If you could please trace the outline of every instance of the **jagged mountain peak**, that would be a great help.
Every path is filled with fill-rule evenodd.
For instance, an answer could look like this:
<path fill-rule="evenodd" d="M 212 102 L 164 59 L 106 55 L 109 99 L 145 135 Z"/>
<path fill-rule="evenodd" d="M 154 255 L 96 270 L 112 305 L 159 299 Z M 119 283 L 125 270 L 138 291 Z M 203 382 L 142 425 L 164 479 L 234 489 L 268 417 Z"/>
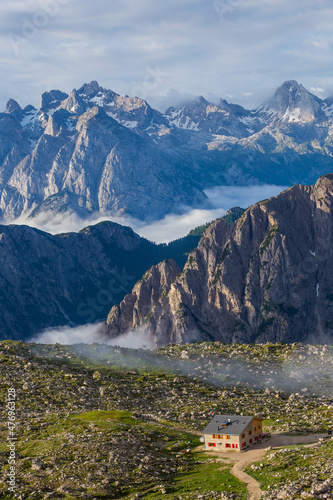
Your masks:
<path fill-rule="evenodd" d="M 274 95 L 274 99 L 280 99 L 283 103 L 292 104 L 298 104 L 304 102 L 305 99 L 309 99 L 316 102 L 318 104 L 322 102 L 320 98 L 312 94 L 301 84 L 294 80 L 290 80 L 284 82 L 276 91 Z"/>
<path fill-rule="evenodd" d="M 144 294 L 140 282 L 133 290 L 133 299 L 113 308 L 113 314 L 108 316 L 107 327 L 109 335 L 113 337 L 137 327 L 144 328 L 158 346 L 175 343 L 203 340 L 246 343 L 285 342 L 305 342 L 312 336 L 326 340 L 331 339 L 333 329 L 332 316 L 333 306 L 330 293 L 333 289 L 331 248 L 332 236 L 333 175 L 325 175 L 319 179 L 315 186 L 297 185 L 268 200 L 254 204 L 229 229 L 223 220 L 217 220 L 206 229 L 196 249 L 191 252 L 182 273 L 175 278 L 169 276 L 170 287 L 163 291 L 158 300 L 151 301 L 152 292 Z M 140 310 L 132 308 L 138 296 L 140 291 Z M 122 320 L 122 313 L 126 320 L 131 319 L 126 325 Z"/>
<path fill-rule="evenodd" d="M 41 111 L 49 114 L 53 112 L 60 107 L 60 106 L 62 102 L 63 101 L 68 98 L 68 94 L 59 90 L 53 90 L 49 91 L 42 94 L 40 108 Z"/>
<path fill-rule="evenodd" d="M 194 103 L 197 104 L 201 105 L 206 106 L 210 104 L 203 96 L 200 96 L 194 99 Z"/>
<path fill-rule="evenodd" d="M 98 82 L 93 80 L 89 83 L 85 83 L 77 92 L 80 94 L 84 94 L 89 96 L 89 95 L 98 93 L 99 91 L 103 92 L 105 89 L 100 86 Z"/>
<path fill-rule="evenodd" d="M 152 109 L 145 100 L 137 97 L 122 96 L 112 91 L 102 87 L 95 81 L 83 85 L 78 90 L 74 89 L 70 94 L 66 100 L 62 102 L 61 107 L 66 109 L 72 113 L 81 114 L 96 106 L 103 108 L 106 114 L 114 119 L 129 129 L 135 129 L 138 133 L 142 135 L 146 129 L 153 129 L 157 125 L 167 125 L 167 121 L 159 111 Z"/>
<path fill-rule="evenodd" d="M 303 86 L 303 85 L 299 83 L 295 80 L 287 80 L 278 88 L 276 92 L 280 92 L 281 90 L 286 89 L 291 92 L 297 90 L 295 91 L 302 89 L 306 90 Z"/>
<path fill-rule="evenodd" d="M 310 123 L 314 121 L 318 118 L 323 118 L 322 104 L 323 102 L 321 99 L 307 91 L 303 85 L 294 80 L 290 80 L 284 82 L 276 91 L 273 97 L 260 106 L 257 111 L 263 121 L 268 120 L 272 121 L 277 120 L 290 123 Z"/>
<path fill-rule="evenodd" d="M 7 103 L 5 109 L 5 113 L 9 114 L 15 111 L 16 110 L 22 110 L 21 106 L 19 105 L 17 101 L 11 98 L 10 98 Z"/>
<path fill-rule="evenodd" d="M 197 97 L 196 97 L 179 102 L 177 105 L 169 107 L 166 112 L 167 116 L 171 111 L 177 111 L 186 109 L 187 110 L 191 110 L 199 107 L 200 108 L 205 108 L 210 104 L 203 96 L 199 96 Z"/>
<path fill-rule="evenodd" d="M 69 94 L 56 90 L 44 92 L 39 110 L 31 106 L 22 110 L 14 100 L 9 101 L 6 114 L 2 114 L 0 141 L 0 216 L 9 220 L 47 202 L 48 198 L 68 188 L 75 196 L 69 199 L 69 207 L 81 214 L 81 209 L 130 213 L 143 217 L 150 209 L 148 192 L 153 185 L 155 213 L 162 216 L 172 208 L 169 199 L 177 200 L 186 198 L 191 206 L 206 199 L 203 190 L 214 185 L 226 185 L 265 182 L 288 185 L 300 182 L 312 182 L 322 174 L 332 170 L 333 147 L 332 130 L 333 103 L 329 99 L 321 101 L 293 79 L 284 83 L 267 103 L 257 111 L 251 111 L 225 100 L 215 104 L 200 96 L 168 110 L 164 115 L 153 108 L 142 98 L 123 96 L 100 86 L 95 80 L 83 85 Z M 143 196 L 135 182 L 143 177 L 145 187 Z M 98 179 L 86 176 L 93 165 Z M 160 171 L 169 174 L 160 176 Z"/>
<path fill-rule="evenodd" d="M 73 89 L 73 94 L 78 98 L 82 99 L 88 106 L 95 105 L 103 106 L 103 105 L 115 100 L 119 96 L 114 92 L 100 86 L 97 81 L 91 81 L 90 83 L 86 83 L 81 87 L 77 90 Z"/>

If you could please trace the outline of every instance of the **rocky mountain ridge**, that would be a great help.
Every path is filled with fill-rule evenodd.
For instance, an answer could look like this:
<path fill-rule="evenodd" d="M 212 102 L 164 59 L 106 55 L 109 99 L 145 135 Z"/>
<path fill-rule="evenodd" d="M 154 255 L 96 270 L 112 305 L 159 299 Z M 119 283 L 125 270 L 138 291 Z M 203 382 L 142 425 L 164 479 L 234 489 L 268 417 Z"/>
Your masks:
<path fill-rule="evenodd" d="M 186 260 L 186 254 L 196 246 L 201 236 L 191 235 L 167 244 L 158 245 L 138 236 L 132 229 L 110 222 L 104 222 L 87 228 L 79 232 L 54 235 L 26 226 L 0 226 L 0 339 L 27 339 L 47 328 L 70 327 L 103 321 L 113 305 L 120 302 L 131 290 L 136 281 L 146 272 L 147 268 L 166 258 L 174 258 L 182 268 Z"/>
<path fill-rule="evenodd" d="M 333 174 L 320 178 L 314 186 L 296 185 L 276 197 L 254 204 L 229 229 L 222 219 L 211 224 L 204 233 L 197 248 L 191 252 L 183 271 L 173 280 L 169 289 L 164 291 L 147 314 L 135 319 L 129 325 L 122 322 L 122 310 L 129 317 L 134 317 L 127 307 L 126 300 L 119 306 L 114 306 L 107 320 L 106 334 L 113 337 L 137 327 L 142 328 L 149 333 L 158 346 L 174 343 L 184 343 L 200 340 L 253 343 L 309 341 L 329 343 L 333 339 L 333 283 L 332 279 L 333 217 Z M 152 293 L 146 294 L 146 287 L 152 286 L 163 266 L 157 267 L 146 276 L 147 283 L 138 283 L 131 294 L 141 303 L 141 310 L 147 312 L 143 304 L 150 303 Z"/>
<path fill-rule="evenodd" d="M 312 182 L 321 175 L 333 170 L 332 156 L 333 102 L 331 98 L 323 100 L 313 95 L 295 81 L 285 82 L 276 92 L 274 97 L 256 110 L 249 110 L 221 99 L 217 105 L 202 98 L 168 109 L 164 114 L 154 109 L 145 101 L 136 97 L 121 96 L 93 81 L 68 94 L 57 89 L 43 93 L 39 110 L 30 105 L 22 109 L 14 99 L 10 99 L 0 117 L 0 218 L 8 221 L 34 210 L 33 214 L 48 216 L 58 212 L 68 211 L 84 216 L 93 212 L 106 213 L 126 213 L 142 219 L 147 217 L 160 218 L 166 213 L 182 210 L 184 206 L 197 207 L 207 206 L 206 188 L 218 185 L 269 183 L 283 185 Z"/>

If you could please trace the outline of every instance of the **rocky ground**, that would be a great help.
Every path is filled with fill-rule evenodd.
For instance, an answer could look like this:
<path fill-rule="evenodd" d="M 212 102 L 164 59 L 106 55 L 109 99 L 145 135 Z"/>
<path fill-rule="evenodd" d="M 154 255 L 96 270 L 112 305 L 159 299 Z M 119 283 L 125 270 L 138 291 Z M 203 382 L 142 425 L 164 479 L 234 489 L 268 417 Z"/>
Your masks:
<path fill-rule="evenodd" d="M 304 447 L 302 446 L 297 446 L 290 448 L 277 450 L 268 454 L 265 460 L 261 463 L 253 465 L 247 469 L 247 472 L 253 476 L 260 482 L 263 493 L 263 499 L 269 500 L 300 499 L 333 499 L 333 444 L 332 440 L 327 440 Z"/>
<path fill-rule="evenodd" d="M 326 432 L 332 425 L 333 398 L 331 389 L 332 379 L 331 361 L 333 350 L 331 346 L 273 345 L 234 345 L 218 343 L 203 343 L 181 346 L 170 346 L 154 351 L 136 350 L 95 345 L 51 346 L 5 341 L 0 343 L 1 421 L 5 423 L 8 417 L 6 403 L 8 389 L 15 387 L 17 396 L 15 436 L 18 440 L 16 446 L 17 484 L 16 497 L 21 499 L 132 498 L 141 494 L 147 499 L 246 498 L 246 487 L 230 474 L 228 464 L 224 468 L 212 458 L 193 451 L 187 456 L 183 452 L 188 446 L 194 450 L 199 443 L 200 432 L 208 421 L 210 412 L 255 414 L 263 417 L 266 430 L 297 433 Z M 0 498 L 13 498 L 8 493 L 8 449 L 7 445 L 8 427 L 1 425 L 0 465 L 5 472 L 0 481 Z M 319 477 L 312 469 L 306 479 L 308 492 L 329 479 L 328 464 Z M 318 464 L 324 461 L 323 450 L 332 451 L 332 442 L 302 453 L 311 455 Z M 267 464 L 264 476 L 259 481 L 269 485 L 276 484 L 276 469 Z M 284 471 L 283 487 L 294 480 L 288 467 Z M 271 463 L 279 463 L 284 456 L 278 452 Z M 330 498 L 319 493 L 312 498 Z M 263 472 L 250 469 L 253 475 Z"/>

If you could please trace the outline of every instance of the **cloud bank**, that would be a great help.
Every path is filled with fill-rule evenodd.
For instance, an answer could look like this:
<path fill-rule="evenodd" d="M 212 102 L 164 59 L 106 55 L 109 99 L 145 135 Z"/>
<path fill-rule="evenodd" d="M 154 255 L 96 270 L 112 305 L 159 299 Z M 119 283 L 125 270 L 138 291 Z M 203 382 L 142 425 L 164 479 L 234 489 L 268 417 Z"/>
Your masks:
<path fill-rule="evenodd" d="M 205 190 L 211 209 L 188 209 L 182 214 L 168 214 L 162 220 L 152 221 L 142 221 L 129 217 L 109 215 L 93 215 L 86 219 L 82 219 L 74 214 L 57 214 L 51 219 L 40 216 L 30 220 L 26 215 L 10 223 L 25 224 L 53 234 L 68 232 L 76 232 L 87 226 L 108 220 L 130 227 L 141 236 L 157 243 L 166 243 L 186 235 L 194 228 L 204 224 L 224 215 L 229 208 L 236 206 L 246 208 L 258 201 L 277 195 L 288 187 L 271 185 L 257 186 L 221 186 Z"/>

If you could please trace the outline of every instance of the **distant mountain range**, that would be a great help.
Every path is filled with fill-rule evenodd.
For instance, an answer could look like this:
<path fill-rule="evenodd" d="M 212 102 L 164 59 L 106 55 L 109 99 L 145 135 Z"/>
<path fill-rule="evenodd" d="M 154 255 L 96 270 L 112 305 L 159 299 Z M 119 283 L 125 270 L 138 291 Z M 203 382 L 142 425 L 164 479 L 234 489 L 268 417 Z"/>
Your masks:
<path fill-rule="evenodd" d="M 9 99 L 4 112 L 0 114 L 0 218 L 7 221 L 32 211 L 32 216 L 68 211 L 84 216 L 93 212 L 127 214 L 143 219 L 147 217 L 158 218 L 169 212 L 181 210 L 184 206 L 202 207 L 207 205 L 206 188 L 221 185 L 269 183 L 283 185 L 314 182 L 321 175 L 333 171 L 333 98 L 322 100 L 308 92 L 303 86 L 294 81 L 285 82 L 271 99 L 255 110 L 247 110 L 238 105 L 222 100 L 217 104 L 210 103 L 201 97 L 178 107 L 169 108 L 164 114 L 150 107 L 146 101 L 135 97 L 122 96 L 101 87 L 94 81 L 69 94 L 56 90 L 43 93 L 39 110 L 30 105 L 22 109 L 15 100 Z"/>
<path fill-rule="evenodd" d="M 135 329 L 143 329 L 159 347 L 171 343 L 184 343 L 203 340 L 242 343 L 291 342 L 333 343 L 333 173 L 320 178 L 314 187 L 297 185 L 268 200 L 253 204 L 229 229 L 223 220 L 214 221 L 205 231 L 196 249 L 190 253 L 184 269 L 180 273 L 172 259 L 161 263 L 149 270 L 119 305 L 114 306 L 109 314 L 105 327 L 105 336 L 114 337 Z"/>

